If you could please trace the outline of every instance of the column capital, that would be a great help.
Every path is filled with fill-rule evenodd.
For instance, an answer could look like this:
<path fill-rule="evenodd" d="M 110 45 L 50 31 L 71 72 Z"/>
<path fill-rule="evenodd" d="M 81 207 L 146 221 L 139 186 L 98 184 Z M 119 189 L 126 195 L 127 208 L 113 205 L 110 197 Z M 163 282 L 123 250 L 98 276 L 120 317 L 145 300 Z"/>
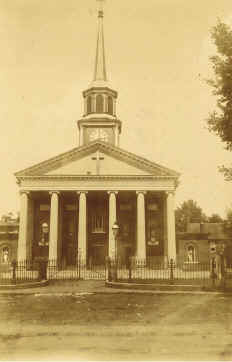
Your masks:
<path fill-rule="evenodd" d="M 147 194 L 147 191 L 141 190 L 142 191 L 138 190 L 140 191 L 136 191 L 136 195 L 142 194 L 145 195 Z"/>
<path fill-rule="evenodd" d="M 88 191 L 76 191 L 77 196 L 78 195 L 83 194 L 88 194 Z"/>
<path fill-rule="evenodd" d="M 31 192 L 27 190 L 20 190 L 19 193 L 20 195 L 25 194 L 29 196 Z"/>
<path fill-rule="evenodd" d="M 174 196 L 175 195 L 175 191 L 165 191 L 165 195 L 167 196 L 171 195 Z"/>
<path fill-rule="evenodd" d="M 113 194 L 117 195 L 118 193 L 118 191 L 112 190 L 111 191 L 107 191 L 107 195 L 108 193 L 109 195 L 113 193 Z"/>
<path fill-rule="evenodd" d="M 55 194 L 59 195 L 60 193 L 60 191 L 49 191 L 49 195 Z"/>

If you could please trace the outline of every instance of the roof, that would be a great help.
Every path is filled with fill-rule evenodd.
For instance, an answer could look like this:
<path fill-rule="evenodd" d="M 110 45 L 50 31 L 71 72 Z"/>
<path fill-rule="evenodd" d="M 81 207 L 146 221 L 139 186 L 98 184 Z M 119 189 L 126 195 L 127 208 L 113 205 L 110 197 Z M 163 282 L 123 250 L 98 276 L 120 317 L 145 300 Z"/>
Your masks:
<path fill-rule="evenodd" d="M 188 240 L 193 239 L 200 240 L 198 239 L 205 240 L 227 240 L 231 238 L 224 232 L 224 224 L 222 223 L 189 223 L 187 227 L 187 232 L 181 233 L 179 235 L 179 239 L 184 239 Z"/>

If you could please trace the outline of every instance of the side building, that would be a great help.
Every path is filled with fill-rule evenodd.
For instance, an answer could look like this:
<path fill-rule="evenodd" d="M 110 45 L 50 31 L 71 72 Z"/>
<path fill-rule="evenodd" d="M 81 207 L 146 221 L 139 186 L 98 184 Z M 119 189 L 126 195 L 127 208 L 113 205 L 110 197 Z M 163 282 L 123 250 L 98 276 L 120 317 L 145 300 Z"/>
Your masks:
<path fill-rule="evenodd" d="M 18 237 L 19 233 L 19 223 L 18 219 L 15 219 L 7 217 L 2 217 L 0 221 L 0 264 L 7 264 L 11 262 L 12 260 L 16 260 L 17 258 Z"/>
<path fill-rule="evenodd" d="M 223 223 L 188 223 L 186 232 L 180 233 L 177 234 L 177 246 L 178 258 L 177 258 L 180 263 L 208 263 L 210 258 L 210 254 L 216 251 L 216 246 L 222 246 L 224 250 L 225 259 L 228 264 L 232 265 L 232 241 L 230 237 L 225 233 Z"/>

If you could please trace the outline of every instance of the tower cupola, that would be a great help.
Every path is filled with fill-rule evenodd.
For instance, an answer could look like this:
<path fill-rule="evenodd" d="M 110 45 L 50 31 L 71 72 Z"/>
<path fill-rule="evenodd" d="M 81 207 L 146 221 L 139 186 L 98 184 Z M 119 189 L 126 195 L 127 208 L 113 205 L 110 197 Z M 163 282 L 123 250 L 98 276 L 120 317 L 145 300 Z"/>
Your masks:
<path fill-rule="evenodd" d="M 93 80 L 87 90 L 83 91 L 84 105 L 84 113 L 82 119 L 78 120 L 79 136 L 79 144 L 80 146 L 98 139 L 112 144 L 119 147 L 119 136 L 121 132 L 121 121 L 116 118 L 116 110 L 117 92 L 111 88 L 107 79 L 105 54 L 103 22 L 104 15 L 102 5 L 102 0 L 98 0 L 100 4 L 98 12 L 98 27 L 97 42 Z"/>

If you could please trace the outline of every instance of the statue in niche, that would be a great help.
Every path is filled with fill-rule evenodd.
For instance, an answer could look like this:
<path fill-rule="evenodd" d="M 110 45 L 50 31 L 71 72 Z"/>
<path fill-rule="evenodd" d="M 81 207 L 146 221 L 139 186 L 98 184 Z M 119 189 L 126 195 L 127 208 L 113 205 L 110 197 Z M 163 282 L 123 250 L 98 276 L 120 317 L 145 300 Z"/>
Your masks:
<path fill-rule="evenodd" d="M 7 264 L 9 261 L 9 250 L 6 246 L 4 249 L 3 247 L 2 255 L 2 259 L 4 264 Z"/>
<path fill-rule="evenodd" d="M 41 238 L 39 242 L 39 246 L 48 246 L 49 244 L 49 228 L 47 223 L 45 222 L 43 222 L 41 226 L 42 231 L 41 234 Z"/>
<path fill-rule="evenodd" d="M 157 233 L 155 228 L 153 227 L 151 230 L 150 237 L 150 241 L 149 239 L 148 245 L 152 246 L 156 246 L 159 245 L 159 241 L 157 240 L 156 235 Z"/>
<path fill-rule="evenodd" d="M 187 253 L 187 260 L 189 263 L 193 263 L 195 261 L 195 257 L 194 253 L 195 255 L 195 250 L 193 246 L 191 244 L 188 248 Z"/>

